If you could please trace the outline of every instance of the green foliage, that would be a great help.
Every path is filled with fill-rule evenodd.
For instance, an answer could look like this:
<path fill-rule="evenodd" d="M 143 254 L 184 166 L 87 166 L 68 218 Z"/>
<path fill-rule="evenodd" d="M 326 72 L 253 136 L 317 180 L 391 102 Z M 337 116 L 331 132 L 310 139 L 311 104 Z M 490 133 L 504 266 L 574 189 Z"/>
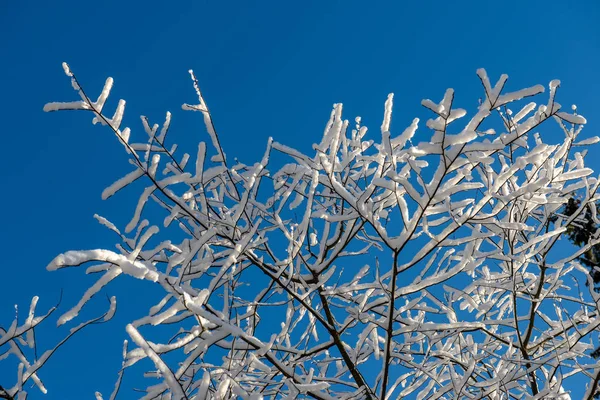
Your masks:
<path fill-rule="evenodd" d="M 600 226 L 594 220 L 593 211 L 589 205 L 585 210 L 582 217 L 580 217 L 572 224 L 567 228 L 567 236 L 571 242 L 577 246 L 582 247 L 588 244 L 594 237 L 597 233 Z M 600 245 L 594 245 L 579 257 L 578 261 L 590 268 L 590 274 L 594 283 L 594 290 L 600 293 Z M 581 205 L 580 199 L 570 198 L 563 210 L 564 215 L 569 216 L 573 215 Z M 596 359 L 600 358 L 600 347 L 597 347 L 590 355 Z M 597 202 L 594 206 L 597 214 L 599 210 L 600 206 Z M 600 399 L 600 392 L 594 395 L 594 399 Z"/>
<path fill-rule="evenodd" d="M 581 247 L 587 245 L 594 237 L 597 233 L 600 226 L 594 220 L 592 211 L 590 207 L 586 207 L 582 217 L 580 217 L 569 226 L 567 230 L 567 235 L 570 241 L 577 246 Z M 595 285 L 594 289 L 600 293 L 600 245 L 594 245 L 587 251 L 581 255 L 578 259 L 582 264 L 590 268 L 590 274 Z M 563 213 L 568 216 L 572 215 L 580 206 L 580 200 L 574 198 L 570 198 L 564 209 Z M 596 210 L 598 213 L 599 205 L 595 204 Z"/>

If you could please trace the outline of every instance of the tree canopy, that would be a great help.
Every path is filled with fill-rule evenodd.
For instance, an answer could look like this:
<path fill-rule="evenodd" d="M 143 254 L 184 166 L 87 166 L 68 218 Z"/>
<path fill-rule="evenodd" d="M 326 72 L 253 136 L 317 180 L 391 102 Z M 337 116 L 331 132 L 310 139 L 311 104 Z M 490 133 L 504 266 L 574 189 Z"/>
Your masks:
<path fill-rule="evenodd" d="M 100 215 L 94 217 L 120 239 L 116 250 L 100 249 L 64 252 L 49 263 L 47 270 L 87 266 L 86 273 L 100 276 L 92 286 L 81 289 L 81 300 L 59 315 L 58 325 L 74 324 L 63 342 L 37 356 L 34 332 L 56 309 L 37 315 L 35 297 L 26 320 L 0 329 L 2 357 L 14 356 L 20 361 L 15 385 L 0 387 L 0 397 L 25 399 L 27 382 L 32 381 L 42 392 L 46 390 L 40 378 L 44 364 L 64 342 L 83 328 L 113 318 L 119 297 L 112 297 L 106 314 L 82 320 L 87 304 L 115 279 L 139 279 L 162 290 L 155 306 L 132 317 L 126 327 L 122 365 L 112 394 L 96 392 L 96 399 L 115 398 L 130 373 L 149 379 L 142 398 L 189 399 L 390 399 L 395 398 L 568 399 L 575 385 L 585 385 L 585 399 L 595 396 L 600 378 L 600 364 L 592 357 L 597 339 L 599 294 L 592 288 L 600 279 L 597 267 L 596 205 L 599 181 L 584 163 L 588 147 L 600 141 L 599 137 L 579 138 L 586 121 L 574 108 L 566 113 L 555 99 L 560 81 L 551 81 L 547 96 L 542 85 L 507 92 L 505 74 L 493 85 L 484 69 L 476 72 L 484 90 L 478 106 L 470 111 L 457 107 L 453 88 L 447 90 L 440 101 L 423 100 L 422 105 L 432 113 L 428 121 L 395 122 L 392 130 L 393 94 L 386 99 L 380 133 L 369 133 L 358 116 L 352 123 L 342 118 L 342 104 L 335 104 L 321 140 L 309 156 L 271 138 L 255 164 L 248 165 L 229 159 L 195 75 L 190 71 L 197 104 L 183 104 L 183 110 L 197 111 L 204 120 L 210 144 L 201 142 L 191 155 L 170 144 L 170 112 L 161 126 L 141 117 L 145 140 L 123 124 L 125 102 L 121 100 L 112 114 L 105 107 L 114 83 L 110 77 L 96 100 L 88 96 L 67 64 L 63 67 L 79 99 L 46 104 L 44 111 L 81 110 L 114 133 L 130 161 L 131 169 L 102 192 L 103 199 L 144 184 L 128 225 L 119 227 Z M 539 131 L 554 123 L 560 128 L 562 138 L 547 137 Z M 568 238 L 579 247 L 565 246 L 561 238 Z"/>

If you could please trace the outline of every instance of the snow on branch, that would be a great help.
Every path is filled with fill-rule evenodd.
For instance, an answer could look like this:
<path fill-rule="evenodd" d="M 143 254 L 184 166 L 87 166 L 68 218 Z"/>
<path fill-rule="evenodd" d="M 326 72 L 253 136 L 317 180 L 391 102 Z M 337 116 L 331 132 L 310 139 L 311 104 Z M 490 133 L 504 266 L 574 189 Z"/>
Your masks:
<path fill-rule="evenodd" d="M 124 233 L 102 216 L 96 219 L 122 238 L 118 253 L 106 250 L 71 251 L 58 256 L 48 266 L 49 271 L 93 262 L 87 272 L 104 272 L 101 278 L 83 293 L 80 301 L 59 319 L 62 324 L 76 318 L 88 301 L 112 280 L 128 275 L 160 288 L 163 295 L 145 315 L 126 326 L 135 348 L 124 352 L 123 369 L 142 362 L 150 369 L 146 398 L 203 399 L 253 399 L 309 397 L 317 399 L 470 398 L 566 399 L 570 388 L 585 381 L 592 397 L 600 380 L 600 365 L 589 354 L 597 346 L 598 296 L 591 288 L 588 273 L 577 260 L 597 242 L 586 243 L 580 252 L 561 243 L 597 198 L 598 178 L 583 164 L 586 153 L 581 147 L 596 144 L 598 138 L 579 139 L 585 120 L 575 109 L 566 113 L 555 100 L 560 82 L 552 81 L 546 96 L 542 85 L 506 93 L 506 74 L 493 85 L 484 69 L 476 71 L 482 85 L 482 99 L 477 109 L 459 108 L 452 88 L 447 90 L 439 103 L 426 99 L 421 103 L 433 116 L 421 127 L 419 119 L 393 114 L 393 94 L 385 102 L 381 133 L 369 138 L 360 118 L 344 121 L 342 104 L 335 104 L 314 154 L 305 154 L 270 139 L 263 157 L 253 165 L 227 163 L 221 140 L 194 73 L 190 72 L 199 104 L 182 106 L 184 110 L 201 111 L 213 150 L 202 143 L 190 154 L 176 155 L 177 146 L 165 143 L 172 116 L 169 112 L 161 130 L 142 116 L 146 142 L 134 143 L 135 132 L 122 127 L 125 103 L 121 101 L 111 117 L 104 110 L 113 82 L 109 79 L 95 102 L 89 99 L 66 64 L 65 69 L 80 100 L 46 105 L 45 111 L 84 110 L 115 133 L 135 168 L 102 192 L 105 200 L 139 180 L 146 182 Z M 558 122 L 564 137 L 545 136 L 546 126 Z M 563 209 L 575 195 L 579 205 L 568 216 Z M 159 217 L 145 207 L 151 201 L 165 213 Z M 11 338 L 28 324 L 2 332 Z M 149 224 L 164 217 L 165 231 Z M 168 240 L 166 236 L 172 227 L 181 230 Z M 282 166 L 273 153 L 288 156 Z M 164 331 L 173 333 L 173 339 L 165 343 Z"/>

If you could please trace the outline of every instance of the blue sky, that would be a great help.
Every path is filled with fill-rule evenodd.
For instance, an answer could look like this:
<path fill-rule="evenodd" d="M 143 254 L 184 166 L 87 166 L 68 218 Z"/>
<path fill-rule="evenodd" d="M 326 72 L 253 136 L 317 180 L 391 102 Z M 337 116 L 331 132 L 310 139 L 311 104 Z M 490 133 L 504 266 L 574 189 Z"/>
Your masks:
<path fill-rule="evenodd" d="M 440 99 L 447 87 L 455 87 L 460 107 L 475 108 L 481 90 L 474 70 L 483 66 L 494 80 L 501 73 L 510 74 L 509 89 L 562 79 L 558 100 L 565 105 L 576 102 L 589 122 L 586 135 L 597 134 L 600 121 L 595 108 L 600 87 L 600 3 L 593 0 L 573 2 L 561 1 L 361 2 L 357 1 L 257 2 L 128 2 L 107 0 L 103 2 L 4 2 L 0 7 L 0 55 L 2 137 L 3 153 L 0 243 L 2 258 L 0 317 L 4 325 L 18 302 L 24 313 L 32 295 L 41 295 L 40 310 L 50 307 L 64 288 L 63 309 L 73 305 L 91 280 L 78 271 L 45 272 L 45 267 L 55 255 L 66 250 L 114 246 L 117 240 L 91 217 L 97 212 L 124 226 L 136 202 L 130 194 L 102 203 L 99 193 L 126 171 L 126 156 L 110 132 L 90 124 L 91 116 L 80 113 L 42 113 L 45 102 L 72 100 L 74 95 L 59 63 L 67 60 L 88 92 L 97 93 L 108 75 L 115 78 L 112 106 L 119 97 L 127 100 L 125 123 L 142 136 L 139 114 L 147 115 L 152 122 L 162 122 L 166 110 L 174 112 L 171 139 L 192 152 L 198 140 L 207 140 L 199 114 L 181 112 L 181 103 L 196 101 L 186 70 L 195 69 L 228 156 L 252 163 L 262 155 L 268 136 L 307 152 L 319 140 L 333 103 L 343 102 L 347 119 L 361 114 L 366 124 L 377 131 L 383 114 L 383 103 L 389 91 L 395 93 L 395 121 L 406 126 L 418 112 L 421 98 Z M 120 344 L 125 336 L 122 318 L 79 336 L 49 363 L 42 376 L 50 392 L 47 399 L 92 398 L 95 389 L 109 394 L 120 362 Z M 142 290 L 120 301 L 121 314 L 147 303 Z M 42 345 L 58 338 L 50 331 L 45 339 L 39 332 Z M 89 360 L 81 363 L 82 345 L 92 342 L 84 351 Z M 0 384 L 4 384 L 5 368 L 0 365 Z M 111 286 L 108 294 L 117 293 L 120 286 Z M 135 289 L 144 287 L 128 280 Z M 40 398 L 34 389 L 30 398 Z"/>

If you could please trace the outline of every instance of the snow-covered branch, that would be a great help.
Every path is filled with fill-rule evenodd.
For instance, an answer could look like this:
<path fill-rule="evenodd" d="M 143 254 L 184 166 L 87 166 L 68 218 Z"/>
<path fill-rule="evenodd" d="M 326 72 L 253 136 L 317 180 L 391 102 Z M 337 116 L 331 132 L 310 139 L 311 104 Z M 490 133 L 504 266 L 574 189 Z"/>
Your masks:
<path fill-rule="evenodd" d="M 119 253 L 106 250 L 69 251 L 54 258 L 48 270 L 89 265 L 87 272 L 103 272 L 97 282 L 83 292 L 81 300 L 58 319 L 61 324 L 76 318 L 93 296 L 112 280 L 138 278 L 164 291 L 153 307 L 127 326 L 127 335 L 136 347 L 124 350 L 123 370 L 142 362 L 159 383 L 147 386 L 145 398 L 208 399 L 314 398 L 318 399 L 473 398 L 568 399 L 569 383 L 584 378 L 595 394 L 600 366 L 591 356 L 599 327 L 598 294 L 577 284 L 589 280 L 589 273 L 577 261 L 597 240 L 576 249 L 560 241 L 597 198 L 598 180 L 584 164 L 586 148 L 599 140 L 578 138 L 586 121 L 577 111 L 565 112 L 555 100 L 560 82 L 550 82 L 547 96 L 542 85 L 506 93 L 506 74 L 493 85 L 484 69 L 476 71 L 484 92 L 478 109 L 458 109 L 453 89 L 448 89 L 440 101 L 424 100 L 421 104 L 434 115 L 422 127 L 419 119 L 393 114 L 393 95 L 385 103 L 381 133 L 370 138 L 359 117 L 352 123 L 342 118 L 342 104 L 335 104 L 314 154 L 306 154 L 269 139 L 263 156 L 251 165 L 227 162 L 224 147 L 195 75 L 191 74 L 198 105 L 183 105 L 184 110 L 201 111 L 210 141 L 193 150 L 195 155 L 182 154 L 165 140 L 172 118 L 168 112 L 162 128 L 141 117 L 146 140 L 138 143 L 136 132 L 125 126 L 125 102 L 121 100 L 111 116 L 105 106 L 114 82 L 109 78 L 96 101 L 90 99 L 66 63 L 64 69 L 80 99 L 74 102 L 46 104 L 45 111 L 84 110 L 116 135 L 134 166 L 101 194 L 107 200 L 137 181 L 146 182 L 123 233 L 105 217 L 95 218 L 120 237 Z M 40 320 L 34 318 L 0 333 L 10 342 Z M 560 138 L 537 133 L 556 122 L 565 134 Z M 580 206 L 567 216 L 564 205 L 576 195 Z M 161 216 L 148 211 L 147 203 L 154 202 L 166 213 Z M 34 378 L 37 368 L 26 364 L 22 376 Z M 168 240 L 172 228 L 181 230 Z"/>

